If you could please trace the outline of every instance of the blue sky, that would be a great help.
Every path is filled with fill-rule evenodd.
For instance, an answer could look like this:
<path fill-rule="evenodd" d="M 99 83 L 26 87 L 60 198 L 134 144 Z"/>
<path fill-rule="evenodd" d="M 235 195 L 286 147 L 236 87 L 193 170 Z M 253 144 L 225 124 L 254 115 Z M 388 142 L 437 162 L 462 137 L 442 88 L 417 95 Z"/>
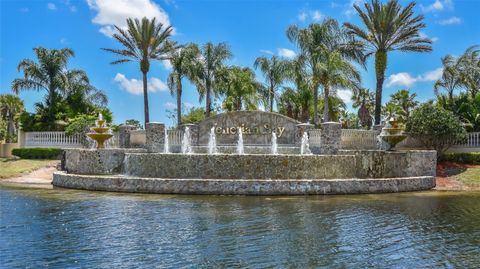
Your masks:
<path fill-rule="evenodd" d="M 255 58 L 262 55 L 276 54 L 288 58 L 297 52 L 296 47 L 287 40 L 285 32 L 290 24 L 304 26 L 330 16 L 342 22 L 347 21 L 358 23 L 359 19 L 352 8 L 353 1 L 361 4 L 362 0 L 342 1 L 240 1 L 118 0 L 45 0 L 31 1 L 0 0 L 0 93 L 11 93 L 11 80 L 21 76 L 15 68 L 22 58 L 33 58 L 32 48 L 39 46 L 50 48 L 71 47 L 76 53 L 70 64 L 70 68 L 80 68 L 87 72 L 93 85 L 105 91 L 109 98 L 109 107 L 114 113 L 114 121 L 118 123 L 131 118 L 143 121 L 143 98 L 141 94 L 141 75 L 137 64 L 109 65 L 115 56 L 102 51 L 102 47 L 120 47 L 110 36 L 113 23 L 122 26 L 126 17 L 137 17 L 142 16 L 155 17 L 163 23 L 173 25 L 175 32 L 173 39 L 181 43 L 194 42 L 201 44 L 209 42 L 228 42 L 234 55 L 229 64 L 252 67 Z M 478 21 L 479 0 L 426 0 L 417 2 L 416 13 L 425 15 L 427 27 L 422 33 L 434 39 L 433 52 L 428 54 L 390 53 L 384 93 L 384 102 L 391 93 L 403 88 L 408 88 L 417 93 L 419 100 L 433 99 L 433 83 L 441 73 L 440 58 L 448 54 L 459 55 L 469 46 L 480 43 L 480 27 Z M 167 117 L 166 109 L 172 109 L 175 102 L 165 84 L 169 71 L 168 63 L 157 62 L 152 65 L 149 75 L 151 88 L 150 97 L 151 120 L 173 124 Z M 183 99 L 186 106 L 199 106 L 198 96 L 194 87 L 186 82 Z M 34 103 L 42 100 L 43 92 L 25 91 L 19 95 L 24 100 L 28 110 L 32 111 Z M 367 70 L 362 71 L 363 86 L 373 89 L 375 85 L 375 77 L 371 60 Z M 350 95 L 348 91 L 340 91 L 339 95 L 347 101 Z M 262 76 L 258 73 L 258 79 L 263 80 Z M 410 1 L 401 1 L 404 5 Z"/>

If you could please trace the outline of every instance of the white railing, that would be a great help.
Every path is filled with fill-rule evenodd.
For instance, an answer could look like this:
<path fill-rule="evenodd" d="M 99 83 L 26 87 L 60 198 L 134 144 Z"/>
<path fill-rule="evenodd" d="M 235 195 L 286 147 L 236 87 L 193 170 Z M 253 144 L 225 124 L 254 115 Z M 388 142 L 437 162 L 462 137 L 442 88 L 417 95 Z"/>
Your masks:
<path fill-rule="evenodd" d="M 309 145 L 314 146 L 320 146 L 321 144 L 321 129 L 312 129 L 308 131 L 309 143 Z"/>
<path fill-rule="evenodd" d="M 182 143 L 183 136 L 183 132 L 181 130 L 177 129 L 171 129 L 167 131 L 169 140 L 169 144 L 172 145 L 181 145 Z"/>
<path fill-rule="evenodd" d="M 341 147 L 344 149 L 375 149 L 377 146 L 377 136 L 375 131 L 368 130 L 354 129 L 342 129 L 341 140 Z"/>
<path fill-rule="evenodd" d="M 455 147 L 468 148 L 473 148 L 480 147 L 480 132 L 471 132 L 467 133 L 467 140 L 463 143 L 461 143 L 457 145 L 455 145 Z"/>
<path fill-rule="evenodd" d="M 75 135 L 69 136 L 65 135 L 65 132 L 25 132 L 25 142 L 24 147 L 49 147 L 62 148 L 77 147 L 81 147 L 82 135 Z"/>

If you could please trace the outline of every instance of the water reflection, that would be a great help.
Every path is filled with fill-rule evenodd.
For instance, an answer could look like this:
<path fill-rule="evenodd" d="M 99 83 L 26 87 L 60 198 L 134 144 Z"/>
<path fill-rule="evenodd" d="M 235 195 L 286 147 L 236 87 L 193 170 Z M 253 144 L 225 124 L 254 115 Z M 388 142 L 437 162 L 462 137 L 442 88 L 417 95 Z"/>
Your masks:
<path fill-rule="evenodd" d="M 6 267 L 98 268 L 167 267 L 173 268 L 186 267 L 349 267 L 476 267 L 480 262 L 480 206 L 480 193 L 420 193 L 353 196 L 281 197 L 185 196 L 140 195 L 88 192 L 59 189 L 48 190 L 0 188 L 0 262 Z"/>

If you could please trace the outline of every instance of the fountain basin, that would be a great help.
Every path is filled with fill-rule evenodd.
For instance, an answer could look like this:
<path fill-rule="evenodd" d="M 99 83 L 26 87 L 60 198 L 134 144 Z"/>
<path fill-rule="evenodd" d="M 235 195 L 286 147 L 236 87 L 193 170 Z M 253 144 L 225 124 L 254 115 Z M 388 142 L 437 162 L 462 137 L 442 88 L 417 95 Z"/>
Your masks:
<path fill-rule="evenodd" d="M 53 184 L 58 187 L 89 190 L 142 193 L 173 194 L 243 195 L 312 195 L 345 194 L 400 192 L 427 190 L 435 187 L 435 176 L 420 177 L 387 178 L 365 179 L 301 179 L 276 180 L 254 179 L 180 179 L 148 178 L 112 175 L 88 175 L 68 174 L 64 172 L 55 172 Z"/>

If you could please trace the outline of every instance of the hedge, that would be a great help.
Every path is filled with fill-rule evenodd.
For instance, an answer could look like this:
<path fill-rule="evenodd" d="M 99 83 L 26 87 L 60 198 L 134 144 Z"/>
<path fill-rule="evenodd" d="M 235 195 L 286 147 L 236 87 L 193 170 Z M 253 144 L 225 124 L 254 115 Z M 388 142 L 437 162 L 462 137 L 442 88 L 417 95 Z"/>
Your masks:
<path fill-rule="evenodd" d="M 16 156 L 23 159 L 58 159 L 62 153 L 63 151 L 62 149 L 54 148 L 17 148 L 12 150 L 12 155 Z"/>
<path fill-rule="evenodd" d="M 459 162 L 467 164 L 480 164 L 480 152 L 469 152 L 465 153 L 448 153 L 441 157 L 441 160 L 448 161 L 452 161 Z"/>

